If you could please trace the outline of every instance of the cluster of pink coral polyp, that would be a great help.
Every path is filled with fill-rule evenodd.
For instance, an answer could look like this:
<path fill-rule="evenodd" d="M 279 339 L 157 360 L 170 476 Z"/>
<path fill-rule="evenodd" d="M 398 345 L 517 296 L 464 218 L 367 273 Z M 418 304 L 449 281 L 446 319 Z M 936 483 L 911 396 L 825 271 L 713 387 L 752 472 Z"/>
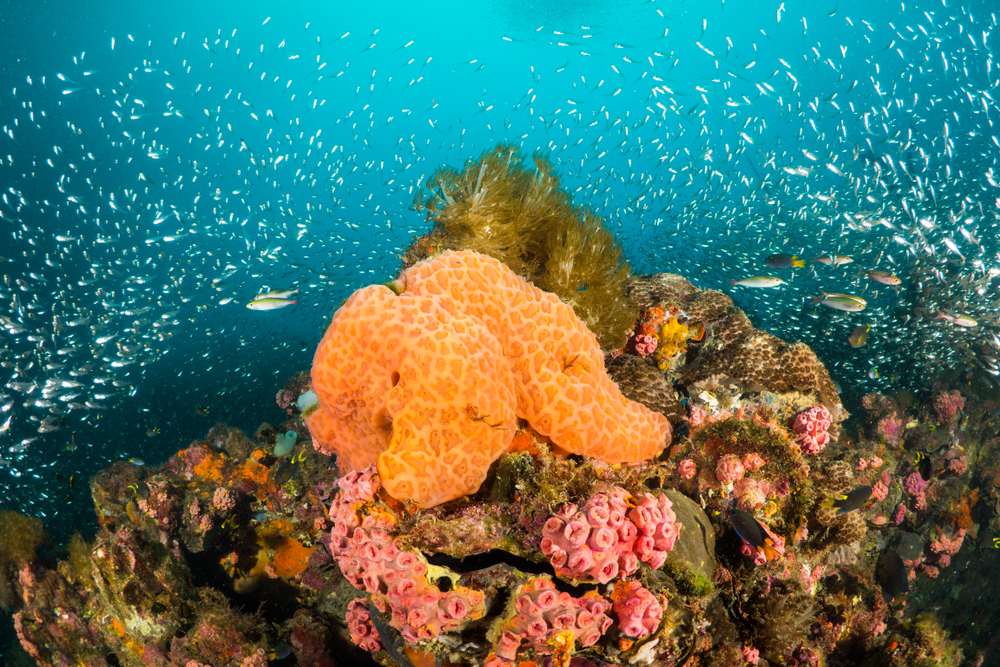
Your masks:
<path fill-rule="evenodd" d="M 723 484 L 731 484 L 743 478 L 745 474 L 745 469 L 740 458 L 734 454 L 728 454 L 723 456 L 718 460 L 716 468 L 716 477 L 719 482 Z"/>
<path fill-rule="evenodd" d="M 818 405 L 796 416 L 791 429 L 796 435 L 796 441 L 804 452 L 810 454 L 816 454 L 828 444 L 830 439 L 827 431 L 833 421 L 830 413 L 823 405 Z"/>
<path fill-rule="evenodd" d="M 540 549 L 549 558 L 558 576 L 571 579 L 592 579 L 604 584 L 618 576 L 626 576 L 636 571 L 640 560 L 655 568 L 662 566 L 679 533 L 676 517 L 669 499 L 663 495 L 656 496 L 644 493 L 635 498 L 631 509 L 627 501 L 632 496 L 620 487 L 613 487 L 607 492 L 594 494 L 579 508 L 574 504 L 566 504 L 544 524 Z"/>
<path fill-rule="evenodd" d="M 636 581 L 619 581 L 614 586 L 612 597 L 614 611 L 618 617 L 621 633 L 628 637 L 639 638 L 647 636 L 656 630 L 663 615 L 663 608 L 658 599 L 651 592 Z"/>
<path fill-rule="evenodd" d="M 663 494 L 655 495 L 644 493 L 638 496 L 636 504 L 629 512 L 628 518 L 636 527 L 638 534 L 633 549 L 639 560 L 648 564 L 654 569 L 658 569 L 664 564 L 668 552 L 672 550 L 675 542 L 679 535 L 679 526 L 670 500 Z"/>
<path fill-rule="evenodd" d="M 363 649 L 373 652 L 383 650 L 383 646 L 372 623 L 370 613 L 364 598 L 356 598 L 348 604 L 346 615 L 351 641 Z"/>
<path fill-rule="evenodd" d="M 340 491 L 330 510 L 330 518 L 335 523 L 330 538 L 330 549 L 346 579 L 358 588 L 369 592 L 372 601 L 381 612 L 391 612 L 391 625 L 399 630 L 404 639 L 411 643 L 438 637 L 441 632 L 457 629 L 467 621 L 481 618 L 485 612 L 484 593 L 461 586 L 444 593 L 426 578 L 428 563 L 419 550 L 400 550 L 387 531 L 396 527 L 396 519 L 386 513 L 366 514 L 362 520 L 358 510 L 362 504 L 373 501 L 378 487 L 373 466 L 360 473 L 353 471 L 339 480 Z"/>
<path fill-rule="evenodd" d="M 503 625 L 499 642 L 495 652 L 486 662 L 486 667 L 499 667 L 515 660 L 522 645 L 527 644 L 539 655 L 553 654 L 556 636 L 569 631 L 582 648 L 596 643 L 612 624 L 612 619 L 606 614 L 612 604 L 595 591 L 586 592 L 581 598 L 575 598 L 568 593 L 557 591 L 551 579 L 544 577 L 534 577 L 521 587 L 515 597 L 515 615 Z"/>

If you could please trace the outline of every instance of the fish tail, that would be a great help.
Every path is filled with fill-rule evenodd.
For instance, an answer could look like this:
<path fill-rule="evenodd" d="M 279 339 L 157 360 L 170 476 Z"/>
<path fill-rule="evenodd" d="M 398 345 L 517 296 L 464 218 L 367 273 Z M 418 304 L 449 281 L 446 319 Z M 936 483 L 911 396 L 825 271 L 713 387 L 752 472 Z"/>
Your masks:
<path fill-rule="evenodd" d="M 792 265 L 796 267 L 802 268 L 805 267 L 806 262 L 804 260 L 800 260 L 796 258 L 793 258 Z"/>
<path fill-rule="evenodd" d="M 776 549 L 772 540 L 766 539 L 764 543 L 760 546 L 767 562 L 769 562 L 779 557 L 780 553 Z"/>
<path fill-rule="evenodd" d="M 731 287 L 735 287 L 737 283 L 737 282 L 734 278 L 730 283 Z"/>

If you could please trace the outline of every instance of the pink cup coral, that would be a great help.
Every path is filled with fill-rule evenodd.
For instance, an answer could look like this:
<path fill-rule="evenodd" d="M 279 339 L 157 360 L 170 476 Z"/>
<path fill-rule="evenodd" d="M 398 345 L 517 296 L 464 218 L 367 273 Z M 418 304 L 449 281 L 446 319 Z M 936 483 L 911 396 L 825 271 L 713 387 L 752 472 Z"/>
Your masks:
<path fill-rule="evenodd" d="M 880 437 L 887 443 L 893 445 L 898 445 L 902 439 L 903 429 L 903 424 L 901 419 L 897 418 L 896 413 L 893 412 L 879 420 L 877 427 L 877 431 Z"/>
<path fill-rule="evenodd" d="M 655 596 L 637 581 L 620 581 L 615 584 L 612 596 L 613 608 L 619 620 L 621 633 L 628 637 L 640 638 L 649 635 L 657 629 L 663 614 L 662 606 Z"/>
<path fill-rule="evenodd" d="M 922 477 L 919 472 L 914 472 L 907 477 L 904 481 L 904 489 L 913 496 L 918 496 L 924 493 L 928 484 Z"/>
<path fill-rule="evenodd" d="M 744 477 L 745 471 L 742 461 L 738 456 L 731 454 L 722 456 L 718 461 L 716 469 L 716 477 L 721 484 L 731 484 Z"/>
<path fill-rule="evenodd" d="M 827 431 L 832 423 L 832 415 L 823 405 L 818 405 L 798 415 L 792 425 L 792 431 L 797 435 L 796 440 L 804 452 L 810 454 L 816 454 L 828 444 L 830 439 Z"/>
<path fill-rule="evenodd" d="M 746 454 L 742 457 L 741 461 L 746 471 L 753 472 L 759 469 L 765 464 L 765 460 L 756 452 L 751 452 Z"/>
<path fill-rule="evenodd" d="M 950 420 L 960 411 L 964 408 L 964 399 L 959 391 L 943 392 L 934 398 L 934 409 L 940 421 L 945 422 Z"/>
<path fill-rule="evenodd" d="M 357 588 L 368 592 L 374 605 L 382 612 L 391 614 L 390 622 L 407 642 L 413 643 L 437 637 L 442 632 L 457 629 L 467 622 L 480 618 L 485 614 L 484 596 L 481 591 L 454 585 L 448 590 L 443 591 L 428 579 L 429 564 L 423 554 L 417 550 L 400 547 L 389 532 L 396 527 L 396 519 L 386 514 L 369 514 L 362 517 L 359 508 L 375 499 L 379 481 L 375 476 L 374 466 L 360 473 L 352 471 L 338 480 L 339 491 L 329 511 L 334 527 L 330 534 L 328 547 L 345 578 Z M 361 613 L 356 609 L 354 632 L 361 633 Z"/>
<path fill-rule="evenodd" d="M 657 569 L 665 563 L 667 552 L 671 551 L 679 534 L 679 528 L 671 502 L 666 495 L 661 494 L 654 496 L 643 492 L 628 514 L 628 518 L 636 527 L 638 534 L 633 549 L 640 560 L 649 564 L 653 569 Z"/>
<path fill-rule="evenodd" d="M 697 467 L 695 463 L 692 459 L 683 459 L 678 466 L 678 472 L 684 480 L 688 480 L 693 479 L 697 473 Z"/>
<path fill-rule="evenodd" d="M 549 655 L 553 653 L 553 640 L 556 635 L 569 631 L 581 647 L 591 646 L 608 630 L 613 621 L 606 613 L 612 605 L 595 591 L 589 591 L 580 598 L 574 598 L 567 593 L 557 591 L 552 581 L 545 577 L 534 577 L 521 587 L 514 600 L 515 615 L 502 626 L 495 655 L 487 659 L 486 666 L 507 664 L 516 657 L 522 645 L 530 646 L 538 655 Z"/>
<path fill-rule="evenodd" d="M 637 571 L 639 561 L 646 562 L 655 569 L 663 565 L 679 534 L 679 529 L 671 501 L 664 495 L 655 496 L 645 493 L 633 497 L 620 487 L 612 487 L 610 492 L 592 495 L 581 508 L 571 504 L 564 506 L 544 524 L 540 549 L 550 560 L 558 576 L 573 579 L 593 579 L 602 584 Z"/>

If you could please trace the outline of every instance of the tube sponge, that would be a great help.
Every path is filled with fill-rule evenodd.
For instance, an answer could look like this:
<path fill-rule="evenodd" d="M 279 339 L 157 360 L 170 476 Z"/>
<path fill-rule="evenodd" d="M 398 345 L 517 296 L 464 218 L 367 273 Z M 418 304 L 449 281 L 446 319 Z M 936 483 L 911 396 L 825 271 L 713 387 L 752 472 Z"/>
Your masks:
<path fill-rule="evenodd" d="M 320 405 L 305 417 L 317 450 L 336 455 L 343 472 L 377 463 L 383 485 L 392 496 L 430 507 L 477 491 L 491 464 L 506 449 L 514 436 L 517 416 L 562 449 L 613 463 L 637 462 L 657 455 L 670 440 L 670 425 L 663 416 L 625 398 L 606 374 L 597 339 L 560 299 L 529 284 L 497 260 L 471 251 L 448 252 L 410 267 L 390 288 L 372 285 L 353 294 L 336 314 L 317 350 L 311 376 Z"/>
<path fill-rule="evenodd" d="M 276 437 L 276 443 L 273 452 L 274 456 L 279 457 L 289 454 L 293 449 L 297 439 L 297 433 L 293 430 L 289 430 L 286 434 L 279 433 Z"/>

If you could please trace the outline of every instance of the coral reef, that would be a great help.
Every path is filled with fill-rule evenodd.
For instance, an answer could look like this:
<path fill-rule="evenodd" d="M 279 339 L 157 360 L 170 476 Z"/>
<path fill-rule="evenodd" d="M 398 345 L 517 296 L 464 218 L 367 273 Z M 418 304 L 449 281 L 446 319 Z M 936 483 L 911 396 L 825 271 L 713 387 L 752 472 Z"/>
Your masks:
<path fill-rule="evenodd" d="M 540 656 L 551 655 L 556 653 L 571 654 L 575 643 L 584 648 L 594 645 L 614 622 L 606 613 L 610 606 L 608 601 L 595 592 L 591 591 L 578 598 L 556 590 L 552 581 L 545 577 L 534 577 L 518 589 L 514 597 L 514 615 L 499 628 L 500 637 L 495 651 L 490 654 L 485 663 L 488 667 L 498 667 L 511 664 L 526 649 Z"/>
<path fill-rule="evenodd" d="M 491 464 L 514 439 L 515 414 L 564 451 L 595 457 L 609 463 L 635 462 L 655 456 L 670 440 L 670 425 L 664 417 L 624 397 L 606 373 L 596 339 L 565 303 L 529 284 L 491 257 L 467 251 L 445 253 L 411 266 L 396 280 L 397 295 L 382 285 L 359 289 L 337 312 L 315 354 L 312 384 L 321 404 L 305 417 L 317 447 L 327 453 L 336 452 L 344 469 L 360 469 L 377 462 L 384 486 L 396 497 L 428 507 L 477 491 Z"/>
<path fill-rule="evenodd" d="M 905 448 L 888 449 L 875 421 L 865 419 L 849 447 L 830 434 L 825 446 L 814 454 L 801 435 L 818 436 L 827 418 L 815 394 L 756 392 L 726 382 L 689 398 L 685 432 L 660 458 L 615 467 L 584 457 L 560 457 L 546 438 L 522 422 L 476 493 L 423 510 L 402 504 L 389 493 L 374 466 L 342 475 L 311 444 L 295 401 L 290 420 L 278 427 L 264 425 L 251 437 L 221 425 L 156 469 L 118 462 L 93 480 L 92 489 L 102 529 L 91 541 L 75 535 L 66 560 L 55 563 L 28 553 L 12 583 L 20 643 L 39 664 L 203 665 L 336 664 L 418 665 L 608 664 L 627 665 L 678 664 L 695 657 L 701 664 L 958 665 L 969 652 L 923 611 L 927 603 L 911 595 L 882 595 L 889 585 L 874 565 L 886 548 L 898 554 L 902 577 L 926 595 L 942 586 L 974 547 L 984 515 L 977 495 L 996 492 L 1000 457 L 982 448 L 981 430 L 952 421 L 943 429 L 930 396 L 921 406 L 888 398 L 868 401 L 879 418 L 895 413 L 905 420 Z M 735 507 L 752 516 L 775 552 L 768 557 L 733 528 Z M 833 503 L 863 484 L 871 487 L 871 499 L 844 513 Z M 303 433 L 289 457 L 272 456 L 277 434 Z M 993 408 L 966 400 L 964 410 L 990 420 Z M 953 605 L 969 600 L 978 587 L 966 584 Z M 956 616 L 987 611 L 973 599 Z M 983 490 L 970 492 L 967 481 L 974 475 Z"/>
<path fill-rule="evenodd" d="M 307 598 L 325 585 L 318 569 L 330 560 L 310 547 L 309 533 L 327 521 L 321 503 L 303 504 L 304 488 L 293 482 L 281 487 L 273 481 L 278 467 L 256 443 L 239 432 L 219 426 L 205 440 L 179 452 L 157 471 L 118 462 L 96 477 L 91 485 L 102 530 L 91 543 L 75 535 L 69 550 L 70 559 L 50 568 L 39 562 L 22 566 L 18 583 L 21 605 L 14 622 L 23 647 L 40 665 L 128 665 L 207 664 L 246 667 L 267 665 L 267 651 L 278 643 L 262 617 L 237 610 L 231 598 L 254 593 L 263 609 L 282 609 L 291 590 Z M 333 481 L 325 466 L 309 466 L 310 495 L 318 500 Z M 256 439 L 274 438 L 274 430 L 263 426 Z"/>
<path fill-rule="evenodd" d="M 815 454 L 822 450 L 830 441 L 830 437 L 827 431 L 832 423 L 832 417 L 829 412 L 824 406 L 820 405 L 812 408 L 796 416 L 791 429 L 796 435 L 796 441 L 807 454 Z"/>
<path fill-rule="evenodd" d="M 789 662 L 793 652 L 805 643 L 810 627 L 815 619 L 816 601 L 796 586 L 787 584 L 780 587 L 772 586 L 769 590 L 761 591 L 753 606 L 751 614 L 754 634 L 754 647 L 759 649 L 761 654 L 770 661 L 779 664 Z"/>
<path fill-rule="evenodd" d="M 679 398 L 673 386 L 664 373 L 638 356 L 629 354 L 622 354 L 608 361 L 606 365 L 609 376 L 617 384 L 624 395 L 631 400 L 638 402 L 663 415 L 672 423 L 680 423 L 687 415 L 687 410 Z"/>
<path fill-rule="evenodd" d="M 391 612 L 391 623 L 408 643 L 437 638 L 442 632 L 456 629 L 466 622 L 482 617 L 484 610 L 482 593 L 460 585 L 445 593 L 428 581 L 429 564 L 419 551 L 402 548 L 391 539 L 389 532 L 398 527 L 396 519 L 389 513 L 369 514 L 361 518 L 361 506 L 374 501 L 378 486 L 373 466 L 360 473 L 353 471 L 338 481 L 340 492 L 329 512 L 335 528 L 327 545 L 346 579 L 369 594 L 374 605 L 383 613 Z M 433 577 L 445 576 L 442 571 Z"/>
<path fill-rule="evenodd" d="M 656 570 L 666 561 L 666 555 L 673 547 L 679 532 L 671 502 L 666 496 L 643 493 L 637 499 L 619 487 L 612 487 L 605 492 L 592 495 L 579 509 L 573 504 L 565 505 L 544 523 L 540 547 L 543 554 L 548 557 L 560 577 L 571 580 L 592 579 L 604 584 L 621 575 L 626 576 L 635 572 L 639 561 L 648 563 Z"/>
<path fill-rule="evenodd" d="M 95 536 L 74 535 L 65 550 L 45 550 L 40 521 L 0 512 L 0 601 L 13 611 L 20 645 L 38 665 L 262 667 L 269 664 L 491 667 L 643 665 L 908 666 L 994 664 L 998 655 L 990 581 L 1000 532 L 1000 404 L 993 390 L 956 377 L 931 378 L 921 392 L 865 395 L 850 422 L 826 370 L 808 348 L 758 332 L 726 296 L 667 273 L 629 279 L 629 303 L 619 251 L 605 243 L 600 275 L 581 270 L 583 237 L 604 244 L 592 218 L 573 208 L 543 159 L 529 172 L 515 149 L 504 145 L 458 171 L 442 169 L 429 182 L 435 230 L 412 246 L 407 260 L 418 260 L 443 247 L 475 247 L 512 264 L 464 250 L 414 262 L 392 285 L 363 288 L 339 310 L 318 351 L 312 375 L 298 374 L 275 396 L 286 423 L 262 426 L 251 436 L 221 424 L 156 468 L 123 462 L 111 465 L 90 483 L 100 529 Z M 589 326 L 604 326 L 604 341 L 622 335 L 606 361 Z M 560 284 L 560 298 L 544 292 L 515 274 Z"/>
<path fill-rule="evenodd" d="M 612 594 L 613 608 L 620 621 L 622 634 L 628 637 L 638 638 L 648 636 L 656 630 L 663 615 L 662 605 L 650 591 L 642 586 L 638 581 L 626 581 L 616 583 Z"/>

